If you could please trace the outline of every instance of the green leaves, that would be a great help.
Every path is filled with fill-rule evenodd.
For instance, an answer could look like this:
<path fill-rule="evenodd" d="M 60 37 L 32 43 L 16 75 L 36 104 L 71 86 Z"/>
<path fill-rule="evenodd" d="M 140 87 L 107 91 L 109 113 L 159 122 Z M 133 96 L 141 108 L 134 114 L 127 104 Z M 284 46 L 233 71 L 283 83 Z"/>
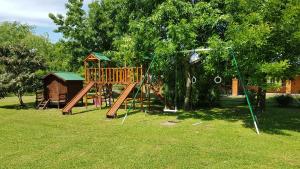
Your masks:
<path fill-rule="evenodd" d="M 285 72 L 289 69 L 291 65 L 290 65 L 288 60 L 284 60 L 282 61 L 270 63 L 264 63 L 261 65 L 260 66 L 260 70 L 261 72 L 266 74 L 268 77 L 279 78 L 283 78 L 283 76 L 284 72 Z"/>
<path fill-rule="evenodd" d="M 227 47 L 232 47 L 237 54 L 237 58 L 241 71 L 245 75 L 248 82 L 260 86 L 265 86 L 267 77 L 292 77 L 299 69 L 300 59 L 300 30 L 300 7 L 298 1 L 264 0 L 251 0 L 198 1 L 194 4 L 185 0 L 111 0 L 95 1 L 89 4 L 89 9 L 86 13 L 82 8 L 82 1 L 69 0 L 66 6 L 67 10 L 66 16 L 49 14 L 50 18 L 58 25 L 57 31 L 63 33 L 65 41 L 60 42 L 70 53 L 66 59 L 75 71 L 80 67 L 82 58 L 92 51 L 99 51 L 110 55 L 116 66 L 134 66 L 142 64 L 147 66 L 154 55 L 158 57 L 152 74 L 163 75 L 169 88 L 174 82 L 170 81 L 174 75 L 174 66 L 180 67 L 182 71 L 180 85 L 184 86 L 189 74 L 199 74 L 204 79 L 210 79 L 217 74 L 229 79 L 235 76 L 236 72 L 231 66 L 227 51 Z M 190 66 L 188 62 L 189 55 L 184 55 L 178 51 L 196 48 L 209 47 L 215 50 L 202 54 L 202 63 L 194 67 Z"/>
<path fill-rule="evenodd" d="M 0 86 L 3 86 L 10 91 L 14 93 L 19 97 L 21 106 L 23 104 L 22 99 L 22 95 L 26 92 L 31 92 L 36 89 L 37 89 L 40 84 L 40 81 L 36 73 L 41 70 L 45 69 L 44 60 L 36 55 L 36 51 L 23 45 L 5 46 L 1 45 L 0 48 L 0 63 L 3 67 L 0 73 Z"/>

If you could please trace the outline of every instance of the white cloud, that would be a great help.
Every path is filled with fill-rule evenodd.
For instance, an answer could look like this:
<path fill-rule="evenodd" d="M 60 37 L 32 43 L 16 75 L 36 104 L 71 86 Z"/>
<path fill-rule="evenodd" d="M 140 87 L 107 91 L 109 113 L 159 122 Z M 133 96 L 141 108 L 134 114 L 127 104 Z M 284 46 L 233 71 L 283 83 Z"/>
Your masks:
<path fill-rule="evenodd" d="M 66 0 L 15 0 L 0 0 L 0 22 L 3 21 L 16 21 L 33 25 L 47 27 L 56 27 L 48 16 L 49 13 L 60 14 L 65 14 L 66 10 L 65 9 L 65 3 L 68 1 Z M 84 3 L 84 8 L 87 9 L 87 4 L 93 1 L 94 0 L 85 0 Z"/>

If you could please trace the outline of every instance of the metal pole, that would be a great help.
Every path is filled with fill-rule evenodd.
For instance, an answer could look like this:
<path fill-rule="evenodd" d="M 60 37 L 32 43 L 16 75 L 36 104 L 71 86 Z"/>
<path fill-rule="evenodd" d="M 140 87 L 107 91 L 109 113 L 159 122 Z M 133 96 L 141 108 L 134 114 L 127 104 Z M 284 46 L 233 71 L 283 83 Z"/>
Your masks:
<path fill-rule="evenodd" d="M 152 66 L 154 62 L 156 56 L 155 54 L 148 68 L 142 81 L 141 82 L 139 87 L 133 98 L 133 100 L 132 105 L 136 104 L 135 103 L 135 99 L 140 91 L 143 84 L 144 84 L 145 80 L 147 77 L 146 75 L 148 75 L 148 73 Z M 122 125 L 123 125 L 127 117 L 129 112 L 131 111 L 132 107 L 132 106 L 130 107 L 128 108 L 124 117 L 122 121 Z"/>
<path fill-rule="evenodd" d="M 260 134 L 257 124 L 255 114 L 254 116 L 254 112 L 249 98 L 248 93 L 245 87 L 243 78 L 239 70 L 238 64 L 233 51 L 230 47 L 229 50 L 229 51 L 232 56 L 233 60 L 233 65 L 234 65 L 236 69 L 242 85 L 243 89 L 243 91 L 244 91 L 248 106 L 250 110 L 250 113 L 254 124 L 257 134 Z"/>

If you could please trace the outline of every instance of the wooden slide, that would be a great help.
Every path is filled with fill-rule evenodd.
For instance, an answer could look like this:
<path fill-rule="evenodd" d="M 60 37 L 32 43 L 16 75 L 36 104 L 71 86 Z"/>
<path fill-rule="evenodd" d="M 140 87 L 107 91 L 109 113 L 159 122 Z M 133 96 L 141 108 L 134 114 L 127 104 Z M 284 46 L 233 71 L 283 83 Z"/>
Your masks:
<path fill-rule="evenodd" d="M 91 82 L 87 84 L 88 85 L 84 87 L 71 101 L 67 103 L 67 105 L 63 108 L 62 112 L 64 113 L 62 114 L 69 113 L 71 112 L 73 107 L 77 104 L 82 97 L 84 97 L 85 94 L 94 86 L 95 82 Z"/>
<path fill-rule="evenodd" d="M 134 83 L 132 83 L 128 85 L 121 94 L 117 100 L 109 110 L 106 115 L 108 119 L 109 118 L 115 118 L 117 114 L 116 113 L 117 111 L 128 96 L 130 93 L 134 88 L 136 84 Z"/>

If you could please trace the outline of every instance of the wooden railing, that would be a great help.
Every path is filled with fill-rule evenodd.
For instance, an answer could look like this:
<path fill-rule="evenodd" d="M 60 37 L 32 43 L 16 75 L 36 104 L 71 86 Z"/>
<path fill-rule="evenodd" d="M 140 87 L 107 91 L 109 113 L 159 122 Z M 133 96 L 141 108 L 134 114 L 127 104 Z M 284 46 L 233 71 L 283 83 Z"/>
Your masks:
<path fill-rule="evenodd" d="M 100 68 L 102 69 L 96 68 L 90 68 L 86 69 L 86 82 L 94 81 L 101 84 L 124 84 L 135 83 L 139 83 L 142 81 L 143 71 L 142 67 L 127 67 L 125 68 Z"/>

